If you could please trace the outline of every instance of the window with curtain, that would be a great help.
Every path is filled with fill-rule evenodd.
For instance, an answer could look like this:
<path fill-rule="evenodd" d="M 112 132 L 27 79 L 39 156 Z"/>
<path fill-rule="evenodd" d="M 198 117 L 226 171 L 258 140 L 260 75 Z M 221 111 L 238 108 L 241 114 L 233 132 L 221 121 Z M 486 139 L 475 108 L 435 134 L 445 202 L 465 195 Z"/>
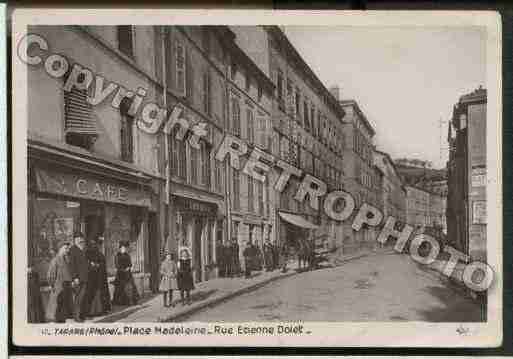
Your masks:
<path fill-rule="evenodd" d="M 121 146 L 121 160 L 128 162 L 133 162 L 134 143 L 133 138 L 133 131 L 134 117 L 127 115 L 121 115 L 121 126 L 120 130 Z"/>
<path fill-rule="evenodd" d="M 254 213 L 254 181 L 253 177 L 249 176 L 247 176 L 248 194 L 248 212 Z"/>
<path fill-rule="evenodd" d="M 257 183 L 258 196 L 259 208 L 259 213 L 262 217 L 264 214 L 264 196 L 263 191 L 264 183 L 263 183 L 259 181 Z"/>
<path fill-rule="evenodd" d="M 201 143 L 201 160 L 202 168 L 201 183 L 210 190 L 211 178 L 211 161 L 210 163 L 211 148 L 210 144 L 209 144 L 204 141 L 202 142 Z"/>
<path fill-rule="evenodd" d="M 237 211 L 241 210 L 240 209 L 240 175 L 238 170 L 234 169 L 233 168 L 232 187 L 232 199 L 233 209 Z"/>
<path fill-rule="evenodd" d="M 253 143 L 255 142 L 255 128 L 254 130 L 255 123 L 254 118 L 253 111 L 251 108 L 247 108 L 246 110 L 247 130 L 247 138 L 248 142 Z"/>
<path fill-rule="evenodd" d="M 123 26 L 117 26 L 118 49 L 127 56 L 132 57 L 134 56 L 133 37 L 133 26 L 129 25 L 125 25 Z"/>
<path fill-rule="evenodd" d="M 303 114 L 304 112 L 303 118 L 304 116 L 304 126 L 306 130 L 306 131 L 310 132 L 310 128 L 309 113 L 308 104 L 305 99 L 303 106 L 304 108 Z"/>
<path fill-rule="evenodd" d="M 176 125 L 172 130 L 169 136 L 170 150 L 169 158 L 170 162 L 170 170 L 171 174 L 185 180 L 187 176 L 186 166 L 187 162 L 186 153 L 186 145 L 185 141 L 179 140 L 175 138 L 178 128 Z"/>
<path fill-rule="evenodd" d="M 190 177 L 190 183 L 193 184 L 198 184 L 198 179 L 199 159 L 199 150 L 194 148 L 190 145 L 190 172 L 191 170 Z"/>
<path fill-rule="evenodd" d="M 211 116 L 212 103 L 211 92 L 211 78 L 208 69 L 204 72 L 203 77 L 203 112 L 209 116 Z"/>
<path fill-rule="evenodd" d="M 186 73 L 186 63 L 187 65 L 186 56 L 186 51 L 185 47 L 182 42 L 177 39 L 175 43 L 175 71 L 176 75 L 175 78 L 175 90 L 182 96 L 186 95 L 187 82 Z"/>
<path fill-rule="evenodd" d="M 239 100 L 236 98 L 232 98 L 232 114 L 231 129 L 233 134 L 237 136 L 240 136 L 241 129 L 240 118 L 240 109 Z"/>

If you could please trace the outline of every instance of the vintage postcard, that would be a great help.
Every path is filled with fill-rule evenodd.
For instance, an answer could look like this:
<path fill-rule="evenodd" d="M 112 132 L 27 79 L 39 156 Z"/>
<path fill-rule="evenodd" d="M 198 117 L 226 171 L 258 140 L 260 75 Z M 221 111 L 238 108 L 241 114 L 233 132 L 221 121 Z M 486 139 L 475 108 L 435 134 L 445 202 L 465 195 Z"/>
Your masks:
<path fill-rule="evenodd" d="M 12 16 L 13 155 L 12 332 L 15 346 L 95 346 L 494 347 L 502 344 L 501 21 L 495 12 L 389 12 L 197 10 L 17 9 Z"/>

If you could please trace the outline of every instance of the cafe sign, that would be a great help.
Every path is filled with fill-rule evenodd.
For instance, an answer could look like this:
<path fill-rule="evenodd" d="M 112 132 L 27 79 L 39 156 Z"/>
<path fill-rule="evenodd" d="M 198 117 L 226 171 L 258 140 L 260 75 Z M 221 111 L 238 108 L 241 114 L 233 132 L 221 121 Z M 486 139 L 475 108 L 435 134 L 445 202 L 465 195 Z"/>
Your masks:
<path fill-rule="evenodd" d="M 127 205 L 146 206 L 151 206 L 151 200 L 148 194 L 141 189 L 134 186 L 128 186 L 101 179 L 71 173 L 50 171 L 42 169 L 36 169 L 36 182 L 38 191 L 55 194 L 100 201 L 118 203 Z"/>

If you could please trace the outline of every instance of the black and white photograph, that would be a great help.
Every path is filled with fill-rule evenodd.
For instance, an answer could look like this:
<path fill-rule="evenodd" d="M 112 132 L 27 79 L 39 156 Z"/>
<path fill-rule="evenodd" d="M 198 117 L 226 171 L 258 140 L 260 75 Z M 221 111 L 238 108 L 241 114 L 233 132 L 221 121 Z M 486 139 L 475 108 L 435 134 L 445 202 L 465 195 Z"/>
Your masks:
<path fill-rule="evenodd" d="M 174 346 L 395 346 L 494 347 L 502 343 L 502 251 L 500 17 L 494 12 L 414 12 L 408 17 L 389 12 L 228 11 L 64 10 L 16 10 L 13 15 L 12 53 L 13 79 L 13 339 L 21 345 Z"/>

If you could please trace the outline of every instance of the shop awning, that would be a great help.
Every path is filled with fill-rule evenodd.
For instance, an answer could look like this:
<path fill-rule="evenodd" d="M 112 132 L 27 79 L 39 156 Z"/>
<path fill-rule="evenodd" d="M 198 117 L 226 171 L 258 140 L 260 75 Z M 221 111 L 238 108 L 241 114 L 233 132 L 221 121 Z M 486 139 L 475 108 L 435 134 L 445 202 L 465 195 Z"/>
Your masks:
<path fill-rule="evenodd" d="M 280 217 L 287 222 L 302 228 L 311 229 L 316 229 L 320 227 L 310 222 L 304 218 L 302 216 L 285 212 L 279 212 Z"/>

